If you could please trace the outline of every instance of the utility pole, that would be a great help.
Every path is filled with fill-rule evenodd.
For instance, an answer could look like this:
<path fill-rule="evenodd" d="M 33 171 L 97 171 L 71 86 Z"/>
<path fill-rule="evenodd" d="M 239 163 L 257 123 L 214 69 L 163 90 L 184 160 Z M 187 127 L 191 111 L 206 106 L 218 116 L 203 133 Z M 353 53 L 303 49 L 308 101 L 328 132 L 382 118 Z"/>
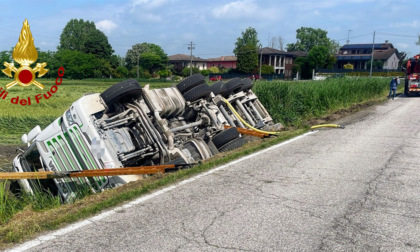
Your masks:
<path fill-rule="evenodd" d="M 369 75 L 371 78 L 372 74 L 373 61 L 374 51 L 375 35 L 375 32 L 374 30 L 373 37 L 372 51 L 371 58 L 370 73 L 370 75 Z"/>
<path fill-rule="evenodd" d="M 347 44 L 349 44 L 350 40 L 349 39 L 349 35 L 352 30 L 348 30 L 347 42 L 346 40 Z"/>
<path fill-rule="evenodd" d="M 190 77 L 192 74 L 192 61 L 193 57 L 192 54 L 192 50 L 196 49 L 195 48 L 194 46 L 196 45 L 192 43 L 194 42 L 190 42 L 188 49 L 190 50 Z"/>
<path fill-rule="evenodd" d="M 259 45 L 260 51 L 260 61 L 259 76 L 259 80 L 261 80 L 261 73 L 262 59 L 262 44 Z"/>
<path fill-rule="evenodd" d="M 139 54 L 137 54 L 137 79 L 139 79 Z"/>

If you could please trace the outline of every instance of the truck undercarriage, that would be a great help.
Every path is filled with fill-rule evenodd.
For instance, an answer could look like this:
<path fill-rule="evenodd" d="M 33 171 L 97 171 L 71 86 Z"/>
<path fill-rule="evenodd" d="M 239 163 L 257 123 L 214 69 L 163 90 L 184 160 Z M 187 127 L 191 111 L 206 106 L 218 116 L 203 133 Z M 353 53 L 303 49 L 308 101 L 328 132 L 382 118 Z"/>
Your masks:
<path fill-rule="evenodd" d="M 245 128 L 245 124 L 256 130 L 281 130 L 281 124 L 274 124 L 272 119 L 251 89 L 253 84 L 250 80 L 235 78 L 225 83 L 219 82 L 209 86 L 202 75 L 196 74 L 180 82 L 174 87 L 151 90 L 148 85 L 142 88 L 136 80 L 129 80 L 118 83 L 101 93 L 87 94 L 72 104 L 68 110 L 42 131 L 38 126 L 21 139 L 30 146 L 13 160 L 13 164 L 15 172 L 33 172 L 46 171 L 63 172 L 172 164 L 193 164 L 211 157 L 220 152 L 231 150 L 242 146 L 246 142 L 236 127 Z M 20 184 L 24 190 L 31 193 L 42 188 L 59 194 L 65 203 L 75 198 L 80 188 L 87 188 L 96 192 L 121 185 L 139 179 L 139 175 L 93 177 L 59 178 L 42 182 L 20 179 Z"/>

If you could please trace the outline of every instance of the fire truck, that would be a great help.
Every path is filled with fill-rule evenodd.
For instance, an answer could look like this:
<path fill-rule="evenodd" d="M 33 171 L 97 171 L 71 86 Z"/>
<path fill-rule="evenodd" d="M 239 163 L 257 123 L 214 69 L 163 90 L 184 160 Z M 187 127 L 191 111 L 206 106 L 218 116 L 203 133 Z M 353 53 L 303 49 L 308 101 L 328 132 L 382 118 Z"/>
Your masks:
<path fill-rule="evenodd" d="M 407 62 L 407 66 L 405 80 L 405 84 L 404 93 L 406 96 L 419 95 L 420 93 L 420 54 L 410 58 Z"/>

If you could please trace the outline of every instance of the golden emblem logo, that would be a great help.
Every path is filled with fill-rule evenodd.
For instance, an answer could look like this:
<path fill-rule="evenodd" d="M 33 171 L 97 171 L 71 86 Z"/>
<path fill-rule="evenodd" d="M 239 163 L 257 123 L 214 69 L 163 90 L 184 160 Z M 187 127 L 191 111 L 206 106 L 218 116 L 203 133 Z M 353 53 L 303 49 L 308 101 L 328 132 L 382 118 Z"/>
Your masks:
<path fill-rule="evenodd" d="M 12 71 L 14 74 L 14 80 L 6 85 L 6 90 L 18 84 L 19 86 L 27 87 L 33 84 L 39 88 L 44 89 L 43 85 L 35 80 L 36 77 L 35 74 L 38 73 L 38 78 L 46 74 L 50 69 L 44 69 L 48 63 L 37 63 L 34 69 L 29 66 L 36 61 L 38 57 L 38 53 L 34 44 L 34 39 L 32 36 L 29 25 L 27 19 L 25 19 L 19 38 L 19 40 L 14 49 L 12 56 L 14 60 L 20 64 L 19 68 L 15 67 L 13 61 L 12 63 L 4 62 L 6 69 L 2 69 L 3 73 L 12 78 L 13 78 Z"/>

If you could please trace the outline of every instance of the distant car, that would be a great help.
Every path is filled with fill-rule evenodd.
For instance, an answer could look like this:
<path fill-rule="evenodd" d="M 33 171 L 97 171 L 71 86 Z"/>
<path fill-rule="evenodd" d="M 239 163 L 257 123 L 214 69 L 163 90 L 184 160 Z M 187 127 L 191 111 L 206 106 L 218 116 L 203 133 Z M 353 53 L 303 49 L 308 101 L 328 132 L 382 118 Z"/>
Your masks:
<path fill-rule="evenodd" d="M 211 81 L 222 81 L 222 77 L 219 75 L 211 77 L 208 79 Z"/>

